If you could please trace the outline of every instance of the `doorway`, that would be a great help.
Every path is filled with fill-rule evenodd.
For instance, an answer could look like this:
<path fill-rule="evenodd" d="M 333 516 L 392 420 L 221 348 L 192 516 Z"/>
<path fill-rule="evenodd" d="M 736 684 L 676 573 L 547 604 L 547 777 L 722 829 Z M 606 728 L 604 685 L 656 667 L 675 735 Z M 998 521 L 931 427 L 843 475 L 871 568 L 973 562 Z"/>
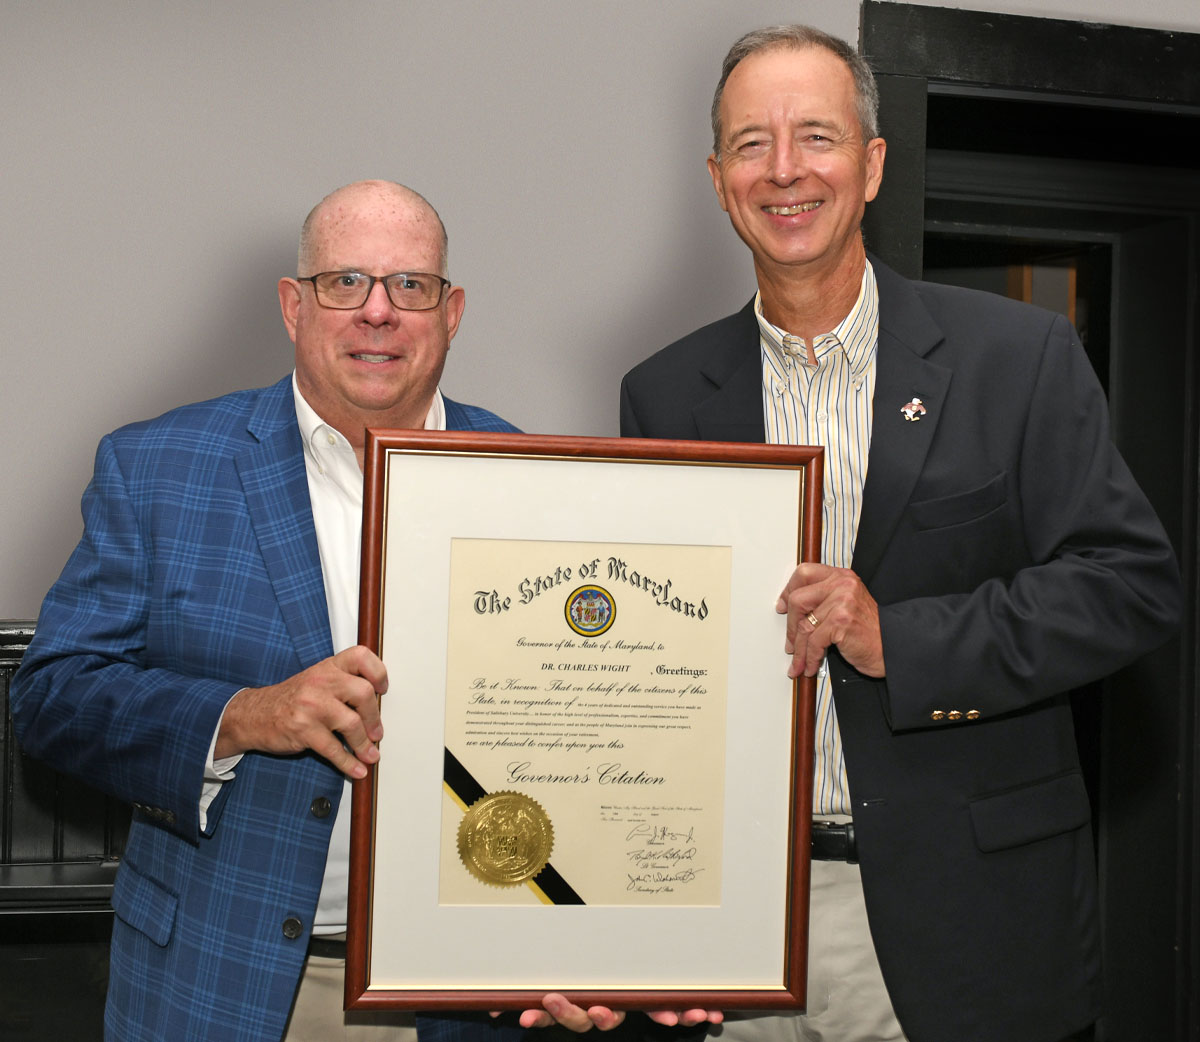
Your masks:
<path fill-rule="evenodd" d="M 1200 737 L 1196 704 L 1197 358 L 1200 336 L 1197 279 L 1200 266 L 1200 167 L 1192 157 L 1200 137 L 1200 36 L 869 1 L 863 6 L 862 45 L 880 80 L 882 133 L 889 139 L 887 178 L 864 223 L 869 247 L 905 275 L 992 290 L 1049 307 L 1071 317 L 1110 401 L 1114 440 L 1163 520 L 1181 560 L 1188 606 L 1181 639 L 1074 698 L 1079 744 L 1095 815 L 1106 982 L 1105 1016 L 1095 1037 L 1113 1042 L 1154 1038 L 1182 1042 L 1200 1037 L 1200 1003 L 1194 983 L 1200 973 L 1200 789 L 1195 766 Z"/>

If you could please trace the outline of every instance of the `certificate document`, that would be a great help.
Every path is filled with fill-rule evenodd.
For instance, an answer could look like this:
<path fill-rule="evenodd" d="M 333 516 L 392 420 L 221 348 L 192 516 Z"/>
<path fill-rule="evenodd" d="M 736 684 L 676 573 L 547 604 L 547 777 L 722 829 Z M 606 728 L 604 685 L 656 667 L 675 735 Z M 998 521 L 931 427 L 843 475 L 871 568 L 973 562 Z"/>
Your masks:
<path fill-rule="evenodd" d="M 786 620 L 774 606 L 797 561 L 818 559 L 822 449 L 812 447 L 554 437 L 464 432 L 367 431 L 359 640 L 378 653 L 387 669 L 379 760 L 353 788 L 345 1002 L 353 1009 L 524 1009 L 556 990 L 579 1004 L 619 1008 L 802 1009 L 805 1002 L 815 680 L 787 678 Z"/>
<path fill-rule="evenodd" d="M 440 856 L 440 900 L 450 904 L 561 903 L 619 905 L 719 905 L 721 889 L 731 547 L 474 539 L 453 539 L 450 546 L 450 586 L 447 653 L 445 797 Z"/>

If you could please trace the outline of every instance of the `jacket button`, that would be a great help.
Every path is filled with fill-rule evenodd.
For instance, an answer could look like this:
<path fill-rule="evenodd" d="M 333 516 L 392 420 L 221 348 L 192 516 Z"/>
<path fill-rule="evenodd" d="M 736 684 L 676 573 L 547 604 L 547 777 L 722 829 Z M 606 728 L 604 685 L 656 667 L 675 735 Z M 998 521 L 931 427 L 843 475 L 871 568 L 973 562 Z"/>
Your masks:
<path fill-rule="evenodd" d="M 311 813 L 316 817 L 320 819 L 326 818 L 330 813 L 332 806 L 331 801 L 327 798 L 323 796 L 314 799 L 311 804 Z"/>
<path fill-rule="evenodd" d="M 282 932 L 287 939 L 293 940 L 299 937 L 303 932 L 303 925 L 300 919 L 293 916 L 285 919 L 282 925 Z"/>
<path fill-rule="evenodd" d="M 939 709 L 932 712 L 931 715 L 931 719 L 935 721 L 940 721 L 944 719 L 946 715 L 945 712 Z"/>
<path fill-rule="evenodd" d="M 980 719 L 981 715 L 980 711 L 976 709 L 973 709 L 968 711 L 966 715 L 968 720 L 972 720 L 972 721 Z"/>
<path fill-rule="evenodd" d="M 956 710 L 951 710 L 947 715 L 949 720 L 956 721 L 962 719 L 963 715 L 962 711 Z"/>

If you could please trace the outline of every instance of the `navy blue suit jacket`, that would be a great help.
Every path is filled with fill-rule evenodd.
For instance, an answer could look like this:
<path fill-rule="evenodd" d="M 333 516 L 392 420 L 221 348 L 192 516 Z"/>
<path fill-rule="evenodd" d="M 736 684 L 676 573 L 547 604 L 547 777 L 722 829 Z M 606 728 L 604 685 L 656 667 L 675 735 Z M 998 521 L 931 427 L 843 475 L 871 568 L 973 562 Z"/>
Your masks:
<path fill-rule="evenodd" d="M 1119 669 L 1166 639 L 1178 621 L 1181 597 L 1177 567 L 1165 533 L 1110 440 L 1106 400 L 1071 326 L 1063 317 L 988 294 L 906 280 L 874 260 L 880 296 L 880 323 L 871 445 L 852 566 L 879 604 L 887 678 L 861 676 L 832 651 L 829 659 L 859 846 L 862 878 L 873 940 L 896 1013 L 912 1042 L 1050 1042 L 1082 1027 L 1097 1016 L 1100 970 L 1089 803 L 1077 756 L 1068 691 Z M 621 393 L 621 430 L 628 436 L 739 441 L 764 441 L 759 329 L 750 306 L 667 347 L 626 374 Z M 906 421 L 901 408 L 917 396 L 928 410 L 917 422 Z"/>
<path fill-rule="evenodd" d="M 84 535 L 44 603 L 35 635 L 12 687 L 12 713 L 25 750 L 135 806 L 125 857 L 116 878 L 106 1035 L 109 1040 L 271 1042 L 280 1038 L 293 1000 L 321 885 L 334 814 L 318 817 L 310 810 L 319 796 L 337 807 L 343 790 L 342 774 L 314 754 L 284 757 L 247 753 L 208 811 L 206 828 L 200 828 L 198 802 L 209 745 L 225 703 L 241 687 L 275 684 L 334 653 L 290 376 L 269 388 L 238 392 L 123 428 L 101 440 L 93 479 L 83 497 Z M 509 432 L 516 429 L 490 412 L 446 400 L 448 427 Z M 467 1017 L 422 1024 L 423 1038 L 469 1034 L 497 1038 L 491 1026 Z M 283 932 L 289 918 L 303 924 L 297 937 Z"/>

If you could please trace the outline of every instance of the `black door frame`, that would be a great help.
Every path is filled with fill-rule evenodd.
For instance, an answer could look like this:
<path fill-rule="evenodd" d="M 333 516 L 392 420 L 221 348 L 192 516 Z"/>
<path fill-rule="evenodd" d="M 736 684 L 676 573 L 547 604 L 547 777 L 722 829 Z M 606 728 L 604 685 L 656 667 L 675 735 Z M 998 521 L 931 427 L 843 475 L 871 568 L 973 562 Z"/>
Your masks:
<path fill-rule="evenodd" d="M 1110 122 L 1114 157 L 1127 147 L 1133 162 L 1144 161 L 1136 142 L 1138 126 L 1153 122 L 1154 163 L 1168 167 L 1182 151 L 1170 128 L 1200 129 L 1200 35 L 864 0 L 860 45 L 876 72 L 880 88 L 880 121 L 888 146 L 885 182 L 863 225 L 870 248 L 904 275 L 921 278 L 925 233 L 938 222 L 927 214 L 927 199 L 947 189 L 947 170 L 960 181 L 967 174 L 936 153 L 931 164 L 928 142 L 938 137 L 939 98 L 1015 99 L 1044 105 L 1095 106 Z M 1151 790 L 1154 800 L 1175 805 L 1172 834 L 1137 835 L 1127 819 L 1101 831 L 1102 917 L 1106 930 L 1107 1010 L 1097 1037 L 1122 1042 L 1150 1038 L 1188 1042 L 1200 1041 L 1200 777 L 1197 773 L 1200 727 L 1196 693 L 1197 629 L 1197 383 L 1200 336 L 1196 290 L 1200 201 L 1186 189 L 1171 193 L 1190 235 L 1186 343 L 1178 348 L 1180 419 L 1159 436 L 1171 439 L 1172 469 L 1179 485 L 1173 530 L 1189 597 L 1181 640 L 1141 668 L 1140 682 L 1170 687 L 1156 696 L 1176 704 L 1177 734 L 1147 736 L 1140 754 L 1159 755 L 1166 744 L 1171 762 Z M 1138 888 L 1138 859 L 1152 859 L 1157 886 Z M 1127 382 L 1129 361 L 1116 359 L 1116 378 Z M 1148 923 L 1163 924 L 1173 937 L 1155 936 Z"/>

